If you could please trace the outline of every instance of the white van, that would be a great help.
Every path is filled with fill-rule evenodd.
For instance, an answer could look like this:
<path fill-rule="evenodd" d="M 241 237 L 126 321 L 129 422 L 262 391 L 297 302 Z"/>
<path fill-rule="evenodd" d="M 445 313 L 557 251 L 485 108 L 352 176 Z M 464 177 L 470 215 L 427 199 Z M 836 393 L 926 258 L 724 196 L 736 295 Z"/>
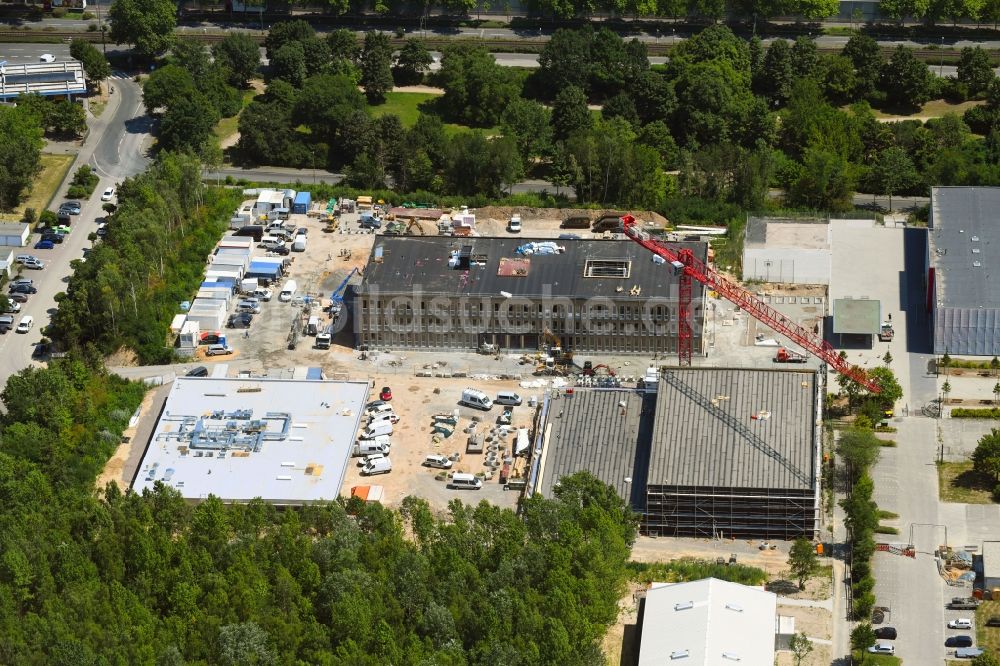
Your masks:
<path fill-rule="evenodd" d="M 482 480 L 472 474 L 464 473 L 454 473 L 448 482 L 447 487 L 455 489 L 470 489 L 477 490 L 482 488 Z"/>
<path fill-rule="evenodd" d="M 479 390 L 468 388 L 463 390 L 462 397 L 458 404 L 467 406 L 485 411 L 489 411 L 493 405 L 492 399 L 485 393 Z"/>
<path fill-rule="evenodd" d="M 367 417 L 372 417 L 382 413 L 390 413 L 394 412 L 393 408 L 391 404 L 379 401 L 378 404 L 374 404 L 367 409 L 365 413 Z"/>
<path fill-rule="evenodd" d="M 399 417 L 391 410 L 389 411 L 382 411 L 369 417 L 369 426 L 380 423 L 387 423 L 394 424 L 399 421 Z"/>
<path fill-rule="evenodd" d="M 292 300 L 296 293 L 297 289 L 297 283 L 293 280 L 288 280 L 282 287 L 279 297 L 279 301 L 288 302 Z"/>
<path fill-rule="evenodd" d="M 361 433 L 358 440 L 370 440 L 382 435 L 391 436 L 393 432 L 393 426 L 391 422 L 385 421 L 380 421 L 382 422 L 373 423 L 367 426 Z"/>
<path fill-rule="evenodd" d="M 353 447 L 352 456 L 356 457 L 361 456 L 366 456 L 374 454 L 387 454 L 391 448 L 387 438 L 383 440 L 382 438 L 370 440 L 361 440 Z"/>
<path fill-rule="evenodd" d="M 522 400 L 518 393 L 510 391 L 502 391 L 498 393 L 494 402 L 499 405 L 512 406 L 519 406 L 522 404 Z"/>
<path fill-rule="evenodd" d="M 362 475 L 369 476 L 379 474 L 387 473 L 391 472 L 392 467 L 390 459 L 387 457 L 382 457 L 369 461 L 361 470 Z"/>
<path fill-rule="evenodd" d="M 21 319 L 16 328 L 16 333 L 28 333 L 31 329 L 33 325 L 33 317 L 29 315 L 24 315 Z"/>

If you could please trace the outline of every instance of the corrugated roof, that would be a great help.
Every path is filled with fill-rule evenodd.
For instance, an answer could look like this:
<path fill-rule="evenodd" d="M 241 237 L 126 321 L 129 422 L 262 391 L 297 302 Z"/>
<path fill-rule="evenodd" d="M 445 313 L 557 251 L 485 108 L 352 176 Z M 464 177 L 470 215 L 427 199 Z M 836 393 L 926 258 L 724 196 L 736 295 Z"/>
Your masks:
<path fill-rule="evenodd" d="M 674 663 L 702 666 L 727 666 L 737 662 L 757 666 L 774 664 L 777 603 L 775 593 L 717 579 L 709 579 L 654 587 L 647 592 L 644 605 L 638 666 L 661 666 Z"/>
<path fill-rule="evenodd" d="M 879 300 L 869 299 L 859 299 L 846 298 L 834 300 L 833 309 L 833 333 L 838 334 L 864 334 L 873 335 L 879 333 L 881 322 L 881 305 Z"/>
<path fill-rule="evenodd" d="M 664 370 L 658 391 L 648 484 L 737 488 L 811 489 L 815 486 L 814 464 L 816 451 L 814 423 L 816 418 L 816 374 L 809 371 L 698 368 Z"/>
<path fill-rule="evenodd" d="M 566 251 L 553 255 L 533 254 L 527 275 L 503 275 L 500 269 L 501 259 L 525 259 L 515 250 L 528 242 L 554 242 L 550 239 L 479 237 L 408 237 L 380 237 L 374 246 L 359 293 L 377 290 L 383 294 L 418 289 L 429 295 L 500 296 L 501 292 L 523 297 L 568 297 L 583 298 L 602 296 L 623 300 L 643 301 L 652 297 L 666 297 L 674 295 L 676 282 L 669 265 L 654 263 L 652 253 L 630 240 L 554 240 Z M 631 261 L 628 278 L 584 278 L 585 264 L 590 260 Z M 449 268 L 451 251 L 467 252 L 472 258 L 484 257 L 482 264 L 475 263 L 467 270 Z M 702 242 L 670 244 L 690 248 L 704 262 L 707 255 L 707 244 Z M 693 299 L 703 298 L 703 286 L 695 282 Z M 642 290 L 636 295 L 629 293 L 636 285 Z M 381 247 L 381 259 L 375 258 Z"/>
<path fill-rule="evenodd" d="M 570 397 L 556 391 L 550 399 L 546 423 L 551 425 L 543 463 L 540 490 L 545 497 L 551 496 L 552 488 L 562 476 L 586 470 L 613 487 L 637 511 L 644 510 L 654 398 L 631 390 L 601 390 L 575 389 Z"/>

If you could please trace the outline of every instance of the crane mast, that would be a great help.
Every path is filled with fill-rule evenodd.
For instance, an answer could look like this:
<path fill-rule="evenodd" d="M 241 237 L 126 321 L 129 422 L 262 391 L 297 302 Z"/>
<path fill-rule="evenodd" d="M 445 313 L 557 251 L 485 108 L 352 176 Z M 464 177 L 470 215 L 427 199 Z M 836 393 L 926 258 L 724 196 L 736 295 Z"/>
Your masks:
<path fill-rule="evenodd" d="M 839 373 L 858 383 L 870 392 L 876 394 L 880 392 L 880 386 L 866 375 L 863 369 L 853 366 L 820 336 L 793 321 L 734 282 L 724 277 L 698 258 L 688 248 L 673 248 L 639 229 L 633 215 L 624 215 L 622 219 L 624 232 L 629 238 L 671 264 L 678 273 L 679 284 L 678 323 L 678 356 L 680 365 L 691 365 L 692 351 L 691 307 L 692 278 L 715 291 L 759 321 L 787 337 L 823 361 Z"/>

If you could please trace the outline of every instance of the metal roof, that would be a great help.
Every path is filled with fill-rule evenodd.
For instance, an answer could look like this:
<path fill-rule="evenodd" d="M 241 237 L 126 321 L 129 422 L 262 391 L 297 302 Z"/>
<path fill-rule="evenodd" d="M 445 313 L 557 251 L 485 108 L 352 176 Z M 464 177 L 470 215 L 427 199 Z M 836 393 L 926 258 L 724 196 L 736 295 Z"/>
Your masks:
<path fill-rule="evenodd" d="M 378 237 L 370 256 L 360 294 L 371 292 L 390 293 L 419 291 L 431 295 L 500 296 L 505 293 L 515 297 L 557 297 L 586 298 L 602 296 L 622 300 L 645 301 L 652 297 L 676 297 L 676 280 L 669 265 L 654 262 L 652 253 L 630 240 L 545 239 L 498 237 L 390 237 Z M 565 250 L 557 254 L 533 254 L 526 274 L 501 275 L 501 261 L 526 258 L 517 252 L 518 247 L 531 243 L 555 243 Z M 586 262 L 603 261 L 629 263 L 628 278 L 585 277 Z M 700 260 L 706 261 L 707 244 L 703 242 L 670 244 L 692 249 Z M 448 267 L 452 251 L 469 257 L 468 269 Z M 696 282 L 693 286 L 693 299 L 702 299 L 704 287 Z"/>
<path fill-rule="evenodd" d="M 77 95 L 86 93 L 85 76 L 82 65 L 79 61 L 67 59 L 52 63 L 18 64 L 5 64 L 0 70 L 0 99 L 10 99 L 26 93 L 37 93 L 45 96 L 68 95 Z"/>
<path fill-rule="evenodd" d="M 540 471 L 541 476 L 538 486 L 543 496 L 550 497 L 553 487 L 562 476 L 585 470 L 616 489 L 621 497 L 630 503 L 637 512 L 645 508 L 646 476 L 649 459 L 650 439 L 655 396 L 647 396 L 632 390 L 576 389 L 567 396 L 561 391 L 553 391 L 549 397 L 546 423 L 550 428 Z"/>
<path fill-rule="evenodd" d="M 131 487 L 140 492 L 160 480 L 177 489 L 187 499 L 203 499 L 212 493 L 225 501 L 242 502 L 258 497 L 277 504 L 299 504 L 333 499 L 338 497 L 368 395 L 368 382 L 347 382 L 245 378 L 208 378 L 176 378 Z M 241 441 L 225 448 L 213 447 L 231 435 Z M 192 445 L 192 432 L 203 436 L 202 445 Z M 259 445 L 248 450 L 246 439 Z M 265 435 L 257 440 L 256 432 Z"/>
<path fill-rule="evenodd" d="M 712 578 L 690 582 L 664 585 L 655 583 L 653 588 L 647 591 L 644 605 L 638 666 L 661 666 L 674 663 L 696 666 L 731 666 L 736 662 L 759 666 L 774 664 L 777 603 L 775 594 L 756 588 Z"/>
<path fill-rule="evenodd" d="M 791 218 L 773 218 L 749 217 L 746 226 L 744 248 L 765 248 L 816 249 L 829 250 L 831 246 L 829 221 L 825 219 Z"/>
<path fill-rule="evenodd" d="M 934 338 L 935 353 L 943 353 L 990 356 L 1000 353 L 1000 292 L 993 283 L 1000 275 L 1000 187 L 933 187 L 932 192 L 928 239 L 928 253 L 934 272 L 933 283 L 936 312 Z"/>
<path fill-rule="evenodd" d="M 658 389 L 654 429 L 647 484 L 653 485 L 699 486 L 729 488 L 813 489 L 816 483 L 815 466 L 817 451 L 815 438 L 816 404 L 816 373 L 811 371 L 708 368 L 664 369 Z"/>
<path fill-rule="evenodd" d="M 23 235 L 28 228 L 29 225 L 25 223 L 11 222 L 2 222 L 0 225 L 0 235 Z"/>
<path fill-rule="evenodd" d="M 862 334 L 873 335 L 879 332 L 881 324 L 881 305 L 879 300 L 871 299 L 862 299 L 845 298 L 833 300 L 833 333 L 838 334 Z"/>

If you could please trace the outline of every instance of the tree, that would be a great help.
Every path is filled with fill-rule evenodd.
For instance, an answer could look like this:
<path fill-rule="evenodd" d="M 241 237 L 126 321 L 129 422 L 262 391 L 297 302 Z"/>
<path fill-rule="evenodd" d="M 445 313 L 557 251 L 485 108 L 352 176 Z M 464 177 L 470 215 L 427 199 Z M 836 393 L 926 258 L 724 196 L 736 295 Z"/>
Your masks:
<path fill-rule="evenodd" d="M 173 31 L 176 26 L 176 3 L 172 0 L 114 0 L 108 12 L 108 19 L 111 24 L 110 38 L 118 44 L 131 44 L 139 54 L 147 58 L 152 58 L 168 49 L 173 42 Z"/>
<path fill-rule="evenodd" d="M 795 666 L 801 666 L 802 662 L 813 652 L 813 647 L 812 643 L 804 632 L 800 632 L 793 635 L 789 640 L 789 649 L 792 654 Z"/>
<path fill-rule="evenodd" d="M 111 68 L 105 55 L 90 42 L 79 37 L 71 42 L 70 55 L 81 62 L 88 80 L 92 82 L 99 82 L 111 75 Z"/>
<path fill-rule="evenodd" d="M 878 156 L 871 170 L 871 177 L 873 185 L 873 193 L 889 195 L 889 210 L 892 211 L 892 196 L 898 192 L 907 190 L 919 182 L 920 176 L 906 151 L 898 147 L 891 147 L 882 151 Z"/>
<path fill-rule="evenodd" d="M 212 51 L 216 62 L 226 70 L 228 83 L 238 88 L 246 88 L 250 81 L 257 73 L 260 62 L 260 52 L 256 41 L 245 32 L 231 32 L 223 40 L 214 46 Z"/>
<path fill-rule="evenodd" d="M 392 62 L 392 48 L 390 44 L 388 35 L 370 30 L 365 37 L 360 57 L 361 77 L 361 84 L 365 91 L 369 104 L 380 104 L 384 102 L 386 93 L 392 90 L 393 80 L 391 68 Z"/>
<path fill-rule="evenodd" d="M 959 63 L 957 67 L 957 80 L 967 86 L 970 95 L 976 96 L 986 91 L 996 77 L 992 67 L 988 53 L 980 47 L 966 47 L 962 49 Z"/>
<path fill-rule="evenodd" d="M 188 98 L 196 92 L 195 82 L 191 75 L 179 65 L 169 64 L 153 71 L 143 84 L 143 100 L 145 108 L 151 113 L 156 113 L 158 109 L 167 109 L 180 99 Z"/>
<path fill-rule="evenodd" d="M 1000 382 L 997 382 L 993 388 L 994 400 L 994 404 L 1000 404 Z"/>
<path fill-rule="evenodd" d="M 621 92 L 607 100 L 604 104 L 601 113 L 603 119 L 617 118 L 621 118 L 635 126 L 639 126 L 639 119 L 635 104 L 631 95 L 625 92 Z"/>
<path fill-rule="evenodd" d="M 667 122 L 676 110 L 676 97 L 672 86 L 665 76 L 658 72 L 648 70 L 641 73 L 632 87 L 633 99 L 641 124 L 646 124 L 657 121 Z"/>
<path fill-rule="evenodd" d="M 488 140 L 483 133 L 478 131 L 459 134 L 453 137 L 448 149 L 449 154 L 444 171 L 444 177 L 449 190 L 456 194 L 467 195 L 479 193 L 495 196 L 506 186 L 516 182 L 523 172 L 521 158 L 513 137 L 507 137 L 497 140 Z"/>
<path fill-rule="evenodd" d="M 900 45 L 894 51 L 888 62 L 883 67 L 881 80 L 883 89 L 886 93 L 886 98 L 889 103 L 895 106 L 905 108 L 918 108 L 930 99 L 930 93 L 933 80 L 933 76 L 923 62 L 917 60 L 910 49 Z"/>
<path fill-rule="evenodd" d="M 882 358 L 883 363 L 887 368 L 892 364 L 893 357 L 888 349 Z"/>
<path fill-rule="evenodd" d="M 790 200 L 797 205 L 807 206 L 819 210 L 846 210 L 850 208 L 853 188 L 853 179 L 849 165 L 845 157 L 830 150 L 810 147 L 806 150 L 803 160 L 804 169 L 794 184 L 790 193 Z"/>
<path fill-rule="evenodd" d="M 792 54 L 787 42 L 782 39 L 777 39 L 770 45 L 765 54 L 760 74 L 754 81 L 754 90 L 768 99 L 771 105 L 776 107 L 784 104 L 791 95 L 792 85 L 795 74 L 793 67 Z"/>
<path fill-rule="evenodd" d="M 550 123 L 550 113 L 546 108 L 536 101 L 518 98 L 511 102 L 503 112 L 500 121 L 500 126 L 504 136 L 513 137 L 526 169 L 535 158 L 547 153 L 551 146 L 552 130 Z"/>
<path fill-rule="evenodd" d="M 796 77 L 811 77 L 815 75 L 820 61 L 816 43 L 812 38 L 804 36 L 799 36 L 795 41 L 790 51 L 790 58 L 793 71 Z"/>
<path fill-rule="evenodd" d="M 818 558 L 812 542 L 804 538 L 800 538 L 795 540 L 790 550 L 789 560 L 789 564 L 791 575 L 796 578 L 800 589 L 804 590 L 806 580 L 812 576 L 818 567 Z"/>
<path fill-rule="evenodd" d="M 497 64 L 493 56 L 482 45 L 456 44 L 445 48 L 438 77 L 445 91 L 438 106 L 445 118 L 476 127 L 491 127 L 497 124 L 505 108 L 520 96 L 520 83 L 513 73 Z"/>
<path fill-rule="evenodd" d="M 996 480 L 1000 480 L 1000 430 L 996 429 L 992 429 L 990 433 L 983 436 L 979 441 L 972 455 L 973 467 L 979 473 L 988 475 Z"/>
<path fill-rule="evenodd" d="M 247 664 L 259 666 L 268 666 L 277 662 L 273 654 L 268 634 L 254 622 L 244 622 L 244 623 L 223 625 L 219 630 L 219 651 L 220 663 L 230 666 L 242 666 Z"/>
<path fill-rule="evenodd" d="M 580 30 L 566 29 L 555 30 L 539 56 L 539 69 L 537 74 L 541 89 L 547 99 L 552 99 L 567 86 L 574 86 L 586 90 L 590 80 L 591 66 L 591 58 L 590 51 L 593 32 L 592 28 L 588 27 Z"/>
<path fill-rule="evenodd" d="M 869 622 L 862 622 L 855 627 L 851 632 L 850 637 L 852 649 L 859 650 L 865 650 L 876 642 L 876 638 L 874 630 Z"/>
<path fill-rule="evenodd" d="M 667 124 L 660 119 L 647 124 L 641 128 L 636 139 L 637 142 L 652 148 L 660 155 L 663 168 L 669 170 L 675 169 L 680 161 L 679 150 Z"/>
<path fill-rule="evenodd" d="M 856 97 L 870 99 L 878 89 L 884 61 L 881 50 L 876 40 L 866 35 L 854 35 L 848 41 L 841 53 L 852 61 L 855 70 L 857 86 L 855 92 Z"/>
<path fill-rule="evenodd" d="M 874 465 L 880 457 L 881 442 L 869 428 L 853 427 L 841 433 L 837 446 L 837 452 L 844 460 L 853 477 L 856 477 Z"/>
<path fill-rule="evenodd" d="M 344 142 L 343 129 L 347 120 L 355 113 L 364 112 L 364 99 L 352 80 L 345 76 L 330 74 L 322 74 L 307 79 L 302 86 L 302 90 L 295 103 L 292 116 L 297 124 L 303 124 L 310 128 L 313 136 L 331 145 Z M 353 158 L 353 152 L 347 159 Z"/>
<path fill-rule="evenodd" d="M 158 138 L 160 145 L 167 150 L 181 151 L 189 149 L 196 153 L 201 153 L 212 135 L 213 129 L 219 118 L 219 114 L 211 103 L 200 93 L 180 99 L 169 108 L 163 117 Z"/>
<path fill-rule="evenodd" d="M 51 110 L 48 116 L 48 126 L 55 135 L 72 137 L 81 136 L 86 130 L 86 114 L 83 107 L 80 103 L 64 99 L 59 99 L 51 101 Z"/>
<path fill-rule="evenodd" d="M 1000 659 L 991 652 L 984 652 L 984 653 L 974 658 L 971 663 L 971 666 L 1000 666 Z"/>
<path fill-rule="evenodd" d="M 352 62 L 357 58 L 359 51 L 356 37 L 353 31 L 347 29 L 341 28 L 328 33 L 327 40 L 332 59 L 340 59 Z"/>
<path fill-rule="evenodd" d="M 591 124 L 591 118 L 585 95 L 582 89 L 576 86 L 567 86 L 558 93 L 554 102 L 551 117 L 552 121 L 553 133 L 556 139 L 564 139 L 578 131 L 590 128 Z"/>
<path fill-rule="evenodd" d="M 991 372 L 995 377 L 998 373 L 998 370 L 1000 370 L 1000 359 L 998 356 L 994 356 L 989 363 Z"/>
<path fill-rule="evenodd" d="M 304 49 L 301 42 L 289 42 L 277 48 L 270 60 L 271 69 L 275 77 L 286 81 L 296 87 L 300 87 L 308 74 Z"/>
<path fill-rule="evenodd" d="M 10 211 L 16 206 L 39 170 L 43 133 L 36 120 L 18 108 L 10 107 L 0 107 L 0 211 Z"/>
<path fill-rule="evenodd" d="M 287 44 L 295 42 L 301 42 L 315 37 L 315 31 L 309 23 L 303 20 L 294 20 L 290 21 L 283 21 L 272 25 L 264 41 L 268 59 L 273 58 L 278 49 Z"/>
<path fill-rule="evenodd" d="M 877 398 L 883 409 L 889 409 L 902 397 L 903 393 L 902 388 L 898 382 L 892 370 L 887 367 L 875 367 L 868 371 L 868 379 L 880 387 Z"/>
<path fill-rule="evenodd" d="M 430 52 L 422 40 L 411 38 L 405 41 L 397 56 L 393 70 L 393 76 L 398 85 L 408 85 L 420 83 L 433 62 Z"/>

